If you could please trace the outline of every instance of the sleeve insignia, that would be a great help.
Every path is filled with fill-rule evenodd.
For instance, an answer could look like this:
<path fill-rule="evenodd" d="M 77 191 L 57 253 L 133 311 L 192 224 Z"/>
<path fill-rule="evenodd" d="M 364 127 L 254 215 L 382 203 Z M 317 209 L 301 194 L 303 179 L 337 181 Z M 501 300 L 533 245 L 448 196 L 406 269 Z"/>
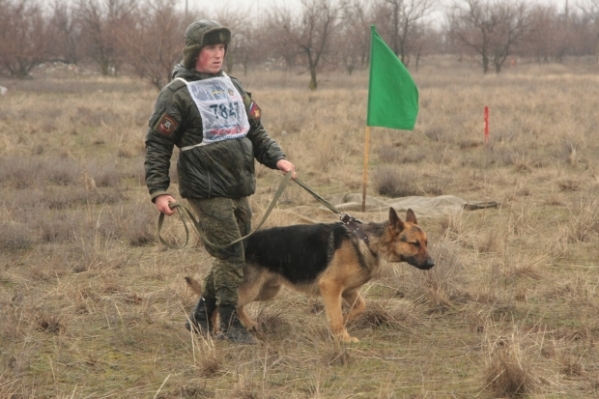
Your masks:
<path fill-rule="evenodd" d="M 155 125 L 155 130 L 164 135 L 169 136 L 173 134 L 176 129 L 178 125 L 177 121 L 171 116 L 165 113 Z"/>
<path fill-rule="evenodd" d="M 250 117 L 257 121 L 260 121 L 261 117 L 261 110 L 259 106 L 253 101 L 251 101 L 249 108 L 249 113 Z"/>

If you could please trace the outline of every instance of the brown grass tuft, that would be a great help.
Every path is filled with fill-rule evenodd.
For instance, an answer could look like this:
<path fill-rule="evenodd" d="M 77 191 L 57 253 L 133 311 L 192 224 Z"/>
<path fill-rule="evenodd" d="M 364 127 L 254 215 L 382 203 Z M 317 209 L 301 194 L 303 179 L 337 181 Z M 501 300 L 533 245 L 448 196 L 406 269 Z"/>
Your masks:
<path fill-rule="evenodd" d="M 485 388 L 498 397 L 519 398 L 535 391 L 537 385 L 528 361 L 521 350 L 519 342 L 507 339 L 500 339 L 491 343 L 491 347 L 487 356 L 486 367 L 483 373 Z"/>
<path fill-rule="evenodd" d="M 477 236 L 477 250 L 481 253 L 500 253 L 503 248 L 505 233 L 498 231 L 495 227 L 494 229 L 479 232 Z"/>
<path fill-rule="evenodd" d="M 580 187 L 580 183 L 578 180 L 570 178 L 560 178 L 557 183 L 560 190 L 564 192 L 569 192 L 578 191 Z"/>
<path fill-rule="evenodd" d="M 595 240 L 599 235 L 599 210 L 597 206 L 599 202 L 594 198 L 591 200 L 579 200 L 579 202 L 569 207 L 570 216 L 566 222 L 566 226 L 567 242 L 571 243 L 582 242 L 589 242 Z"/>
<path fill-rule="evenodd" d="M 584 366 L 580 363 L 581 356 L 576 357 L 571 355 L 566 355 L 562 357 L 564 358 L 559 359 L 560 367 L 560 372 L 567 376 L 571 377 L 575 377 L 582 376 L 586 374 Z"/>
<path fill-rule="evenodd" d="M 261 397 L 258 391 L 259 389 L 258 385 L 252 380 L 251 376 L 247 376 L 242 374 L 238 375 L 238 379 L 230 395 L 231 399 L 260 399 Z"/>
<path fill-rule="evenodd" d="M 216 377 L 225 373 L 226 372 L 225 367 L 225 354 L 221 348 L 217 347 L 216 343 L 210 336 L 206 337 L 201 336 L 191 332 L 194 351 L 195 366 L 202 377 Z"/>
<path fill-rule="evenodd" d="M 349 366 L 352 360 L 352 352 L 351 345 L 340 342 L 335 340 L 332 344 L 327 346 L 323 351 L 321 357 L 324 364 L 328 366 L 346 367 Z"/>
<path fill-rule="evenodd" d="M 63 317 L 58 316 L 54 315 L 48 315 L 39 313 L 37 324 L 37 329 L 44 332 L 48 333 L 55 334 L 65 331 L 65 326 L 62 321 Z"/>
<path fill-rule="evenodd" d="M 7 223 L 0 223 L 0 246 L 7 251 L 16 251 L 30 249 L 37 240 L 36 239 L 34 231 L 30 226 L 16 222 L 9 222 Z"/>
<path fill-rule="evenodd" d="M 198 399 L 210 399 L 215 397 L 215 393 L 205 387 L 199 386 L 184 386 L 168 392 L 164 392 L 157 395 L 154 399 L 177 399 L 181 398 Z"/>
<path fill-rule="evenodd" d="M 351 325 L 351 329 L 376 328 L 380 326 L 384 326 L 399 331 L 407 331 L 421 323 L 422 312 L 418 310 L 414 304 L 406 300 L 399 300 L 394 298 L 383 301 L 376 301 L 372 300 L 367 303 L 367 307 L 362 315 L 359 316 Z"/>
<path fill-rule="evenodd" d="M 515 356 L 509 349 L 502 349 L 494 352 L 492 356 L 485 372 L 485 382 L 492 393 L 501 397 L 506 397 L 513 398 L 522 397 L 532 391 L 534 387 L 533 380 L 527 371 Z"/>
<path fill-rule="evenodd" d="M 415 195 L 422 195 L 423 191 L 417 187 L 413 174 L 403 168 L 401 168 L 390 166 L 382 166 L 375 170 L 372 176 L 372 181 L 373 187 L 377 194 L 383 196 L 392 198 L 412 196 Z"/>
<path fill-rule="evenodd" d="M 288 334 L 291 327 L 289 322 L 285 319 L 285 313 L 283 309 L 276 309 L 270 308 L 266 309 L 262 308 L 256 320 L 259 326 L 258 329 L 261 337 L 272 336 L 282 336 Z"/>

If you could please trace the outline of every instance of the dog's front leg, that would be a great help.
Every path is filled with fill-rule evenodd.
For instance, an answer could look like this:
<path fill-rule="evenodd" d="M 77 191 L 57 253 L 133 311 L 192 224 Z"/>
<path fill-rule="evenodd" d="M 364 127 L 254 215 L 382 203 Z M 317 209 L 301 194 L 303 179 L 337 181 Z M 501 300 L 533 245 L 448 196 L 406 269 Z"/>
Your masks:
<path fill-rule="evenodd" d="M 350 306 L 350 311 L 346 318 L 345 324 L 353 320 L 361 314 L 362 314 L 365 308 L 365 302 L 363 298 L 358 290 L 349 290 L 351 291 L 346 291 L 342 293 L 343 298 Z"/>
<path fill-rule="evenodd" d="M 360 342 L 357 338 L 350 336 L 345 327 L 342 311 L 342 287 L 333 279 L 330 281 L 323 277 L 318 285 L 325 306 L 325 310 L 329 321 L 331 330 L 334 338 L 343 342 L 351 343 Z"/>

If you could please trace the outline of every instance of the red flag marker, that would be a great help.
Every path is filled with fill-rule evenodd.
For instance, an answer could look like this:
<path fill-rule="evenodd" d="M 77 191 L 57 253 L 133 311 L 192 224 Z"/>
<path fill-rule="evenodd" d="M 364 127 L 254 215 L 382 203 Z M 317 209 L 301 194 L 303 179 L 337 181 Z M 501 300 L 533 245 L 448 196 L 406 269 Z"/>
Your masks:
<path fill-rule="evenodd" d="M 484 140 L 485 144 L 487 144 L 489 140 L 489 110 L 488 106 L 485 106 L 484 109 Z"/>

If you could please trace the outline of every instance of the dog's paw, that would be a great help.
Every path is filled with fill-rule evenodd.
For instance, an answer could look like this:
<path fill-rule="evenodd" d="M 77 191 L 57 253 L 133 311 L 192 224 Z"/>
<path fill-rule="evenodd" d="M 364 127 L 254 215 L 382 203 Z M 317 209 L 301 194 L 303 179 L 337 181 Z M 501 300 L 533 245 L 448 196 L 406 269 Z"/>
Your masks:
<path fill-rule="evenodd" d="M 348 333 L 344 333 L 337 336 L 335 338 L 337 341 L 345 343 L 359 343 L 360 341 L 358 338 L 350 336 Z"/>

